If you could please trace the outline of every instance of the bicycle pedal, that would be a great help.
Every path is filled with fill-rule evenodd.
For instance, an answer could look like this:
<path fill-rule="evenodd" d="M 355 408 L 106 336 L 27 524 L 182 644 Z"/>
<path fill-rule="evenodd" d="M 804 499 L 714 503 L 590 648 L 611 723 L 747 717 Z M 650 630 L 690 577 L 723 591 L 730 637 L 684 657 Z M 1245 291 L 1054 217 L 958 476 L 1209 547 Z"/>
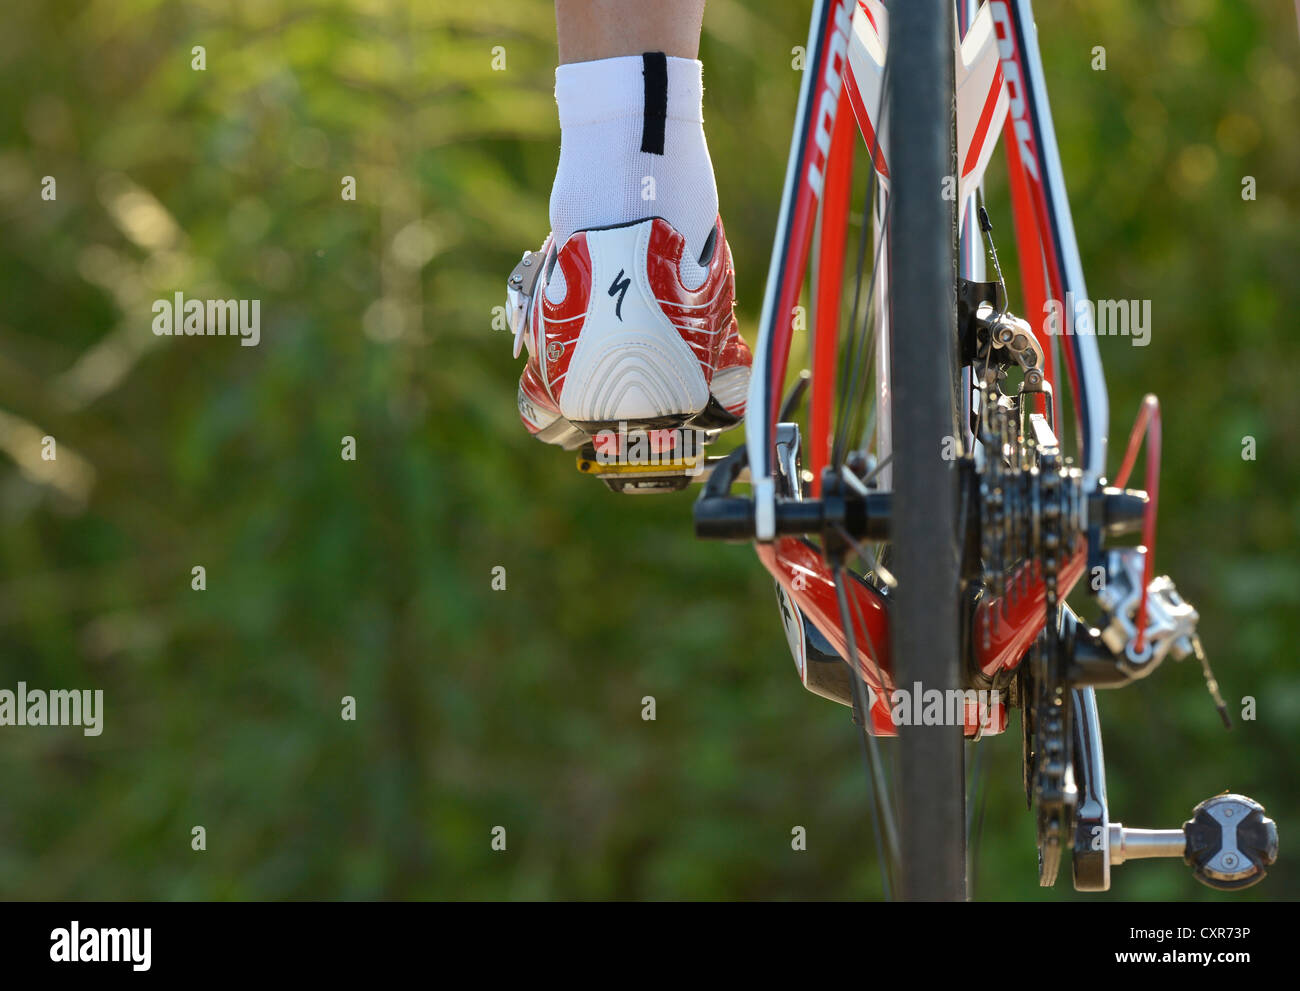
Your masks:
<path fill-rule="evenodd" d="M 624 494 L 650 494 L 678 491 L 687 487 L 706 471 L 705 448 L 717 432 L 674 428 L 665 430 L 633 431 L 600 431 L 580 448 L 576 461 L 579 472 L 599 478 L 613 491 Z"/>

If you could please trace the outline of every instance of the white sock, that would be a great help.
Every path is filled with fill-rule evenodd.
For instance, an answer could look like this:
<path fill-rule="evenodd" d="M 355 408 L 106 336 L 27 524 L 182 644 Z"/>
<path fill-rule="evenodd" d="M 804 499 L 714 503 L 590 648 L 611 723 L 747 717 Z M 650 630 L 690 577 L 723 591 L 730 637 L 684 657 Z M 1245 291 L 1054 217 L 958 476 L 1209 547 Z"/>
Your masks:
<path fill-rule="evenodd" d="M 556 93 L 561 129 L 561 153 L 550 201 L 550 218 L 557 245 L 576 231 L 662 217 L 687 239 L 683 270 L 694 270 L 716 221 L 718 209 L 717 189 L 703 129 L 702 110 L 702 64 L 696 60 L 666 57 L 658 53 L 560 65 L 556 71 Z"/>

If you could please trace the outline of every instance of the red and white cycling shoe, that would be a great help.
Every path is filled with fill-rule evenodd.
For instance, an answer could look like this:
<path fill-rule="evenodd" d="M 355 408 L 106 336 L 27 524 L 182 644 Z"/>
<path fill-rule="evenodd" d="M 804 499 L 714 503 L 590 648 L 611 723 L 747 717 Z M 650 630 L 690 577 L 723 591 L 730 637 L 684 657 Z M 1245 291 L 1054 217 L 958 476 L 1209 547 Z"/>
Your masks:
<path fill-rule="evenodd" d="M 684 257 L 685 240 L 666 220 L 652 218 L 624 225 L 576 232 L 559 249 L 549 236 L 540 251 L 526 253 L 508 281 L 508 307 L 516 357 L 526 344 L 529 358 L 519 383 L 518 408 L 523 425 L 540 440 L 574 450 L 604 431 L 626 432 L 676 429 L 713 432 L 735 426 L 743 418 L 752 362 L 751 350 L 738 333 L 734 308 L 734 270 L 720 219 L 698 261 Z"/>

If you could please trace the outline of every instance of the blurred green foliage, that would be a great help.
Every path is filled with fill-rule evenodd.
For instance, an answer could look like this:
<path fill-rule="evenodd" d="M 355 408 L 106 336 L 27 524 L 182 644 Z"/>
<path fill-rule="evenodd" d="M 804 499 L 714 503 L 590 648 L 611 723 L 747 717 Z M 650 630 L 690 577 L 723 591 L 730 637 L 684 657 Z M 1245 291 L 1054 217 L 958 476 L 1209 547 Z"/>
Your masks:
<path fill-rule="evenodd" d="M 618 499 L 524 434 L 513 409 L 517 364 L 491 318 L 518 252 L 541 242 L 556 151 L 553 14 L 544 0 L 326 0 L 18 2 L 0 32 L 0 564 L 0 686 L 103 688 L 107 713 L 102 737 L 67 729 L 0 729 L 0 896 L 23 899 L 548 898 L 854 898 L 880 895 L 857 742 L 845 711 L 800 690 L 781 633 L 770 584 L 748 548 L 697 544 L 689 526 L 690 496 Z M 1146 683 L 1102 698 L 1113 813 L 1128 824 L 1175 825 L 1195 802 L 1226 786 L 1257 796 L 1287 831 L 1300 815 L 1300 685 L 1294 667 L 1300 632 L 1300 429 L 1298 36 L 1291 5 L 1200 0 L 1040 4 L 1039 34 L 1089 287 L 1095 296 L 1154 300 L 1150 347 L 1103 339 L 1117 443 L 1145 390 L 1164 398 L 1165 445 L 1159 561 L 1195 603 L 1226 694 L 1258 699 L 1258 719 L 1223 733 L 1194 666 L 1169 663 Z M 737 269 L 743 330 L 753 336 L 799 80 L 790 51 L 806 39 L 806 4 L 709 0 L 703 43 L 706 124 Z M 988 742 L 989 788 L 976 895 L 993 899 L 1073 897 L 1039 890 L 1014 732 Z M 149 304 L 180 289 L 189 296 L 262 299 L 262 343 L 153 337 Z M 1216 898 L 1177 867 L 1142 863 L 1120 872 L 1109 898 Z M 1296 897 L 1300 875 L 1289 858 L 1248 898 Z M 1003 244 L 1011 243 L 1001 174 L 990 179 L 990 209 Z M 40 461 L 39 438 L 57 438 L 59 462 Z M 808 852 L 790 852 L 792 826 L 808 828 Z M 207 852 L 190 851 L 192 826 L 207 828 Z M 508 829 L 508 852 L 488 847 L 496 825 Z M 357 721 L 339 719 L 344 695 L 357 698 Z M 207 591 L 190 590 L 193 566 L 207 568 Z M 339 458 L 344 435 L 357 438 L 357 461 Z M 41 200 L 42 176 L 56 177 L 57 200 Z M 340 198 L 342 177 L 356 177 L 357 201 Z M 1243 436 L 1258 439 L 1258 460 L 1242 460 Z M 657 721 L 639 718 L 645 695 L 657 699 Z M 507 568 L 507 590 L 491 590 L 493 567 Z M 1091 69 L 1095 45 L 1106 47 L 1107 70 Z M 1241 199 L 1245 175 L 1256 177 L 1257 200 Z"/>

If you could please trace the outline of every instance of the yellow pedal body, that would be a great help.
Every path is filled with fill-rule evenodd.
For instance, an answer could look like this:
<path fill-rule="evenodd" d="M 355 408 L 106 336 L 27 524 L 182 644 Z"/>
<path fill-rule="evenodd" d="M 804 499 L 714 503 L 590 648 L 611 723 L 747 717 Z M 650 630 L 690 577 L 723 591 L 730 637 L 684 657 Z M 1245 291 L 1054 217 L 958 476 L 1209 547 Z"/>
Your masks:
<path fill-rule="evenodd" d="M 704 452 L 704 442 L 702 438 L 698 443 L 691 445 L 691 453 L 685 457 L 670 451 L 663 453 L 637 449 L 633 446 L 624 447 L 622 453 L 598 454 L 593 444 L 586 444 L 580 450 L 576 460 L 576 465 L 580 473 L 600 478 L 613 491 L 628 494 L 649 494 L 682 490 L 704 472 L 707 459 Z"/>

